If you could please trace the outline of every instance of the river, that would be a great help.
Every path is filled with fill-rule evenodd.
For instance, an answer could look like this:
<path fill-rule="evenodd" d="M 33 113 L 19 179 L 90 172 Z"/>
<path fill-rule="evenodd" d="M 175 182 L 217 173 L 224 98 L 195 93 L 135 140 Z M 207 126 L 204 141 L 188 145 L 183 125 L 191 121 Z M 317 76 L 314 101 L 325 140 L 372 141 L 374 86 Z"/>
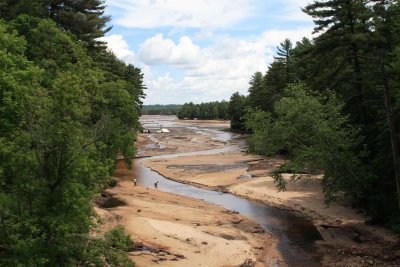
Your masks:
<path fill-rule="evenodd" d="M 196 187 L 191 185 L 179 183 L 168 179 L 153 171 L 149 168 L 144 167 L 142 162 L 149 159 L 172 158 L 183 156 L 205 154 L 214 154 L 227 151 L 244 149 L 244 142 L 237 142 L 233 145 L 228 145 L 222 148 L 202 151 L 174 154 L 155 156 L 148 158 L 137 159 L 133 161 L 133 165 L 134 175 L 141 186 L 153 187 L 155 181 L 158 181 L 158 190 L 203 200 L 224 207 L 224 208 L 241 214 L 255 221 L 266 231 L 272 234 L 279 242 L 278 248 L 286 262 L 290 266 L 318 266 L 321 259 L 315 241 L 323 239 L 312 222 L 289 211 L 282 210 L 257 202 L 235 196 L 231 194 L 218 192 Z M 144 127 L 150 127 L 162 124 L 163 127 L 173 128 L 176 127 L 188 127 L 197 131 L 198 134 L 210 134 L 221 140 L 229 141 L 232 137 L 231 133 L 222 131 L 222 128 L 214 127 L 204 127 L 194 124 L 182 124 L 174 120 L 163 117 L 155 117 L 159 120 L 146 121 L 142 122 Z"/>

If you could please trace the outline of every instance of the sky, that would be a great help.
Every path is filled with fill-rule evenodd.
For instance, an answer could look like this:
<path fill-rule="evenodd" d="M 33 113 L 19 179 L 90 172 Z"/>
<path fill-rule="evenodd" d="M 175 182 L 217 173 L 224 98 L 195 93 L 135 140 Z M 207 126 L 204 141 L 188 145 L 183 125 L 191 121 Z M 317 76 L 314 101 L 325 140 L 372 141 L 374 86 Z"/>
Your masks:
<path fill-rule="evenodd" d="M 141 0 L 106 0 L 106 14 L 111 16 L 113 28 L 104 38 L 110 50 L 120 59 L 141 69 L 144 74 L 144 81 L 147 88 L 144 104 L 182 104 L 186 102 L 196 103 L 226 100 L 236 91 L 242 94 L 247 94 L 248 84 L 251 77 L 257 71 L 265 72 L 272 61 L 276 48 L 287 37 L 294 43 L 305 37 L 312 38 L 313 20 L 300 9 L 312 0 Z"/>

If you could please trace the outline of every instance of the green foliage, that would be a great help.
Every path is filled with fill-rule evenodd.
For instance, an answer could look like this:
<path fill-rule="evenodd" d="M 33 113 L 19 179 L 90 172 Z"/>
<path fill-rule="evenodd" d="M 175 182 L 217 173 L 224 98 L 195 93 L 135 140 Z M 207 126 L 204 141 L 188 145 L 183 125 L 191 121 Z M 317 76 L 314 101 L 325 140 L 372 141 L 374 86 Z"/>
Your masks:
<path fill-rule="evenodd" d="M 106 253 L 105 258 L 106 262 L 112 266 L 131 267 L 135 266 L 127 257 L 125 253 L 120 252 L 128 252 L 133 249 L 134 243 L 129 235 L 125 235 L 123 227 L 117 227 L 105 234 L 105 248 L 109 250 Z"/>
<path fill-rule="evenodd" d="M 239 94 L 239 92 L 235 92 L 231 97 L 229 102 L 228 111 L 230 118 L 231 122 L 230 123 L 232 129 L 235 129 L 243 131 L 245 130 L 244 119 L 245 114 L 248 107 L 249 98 Z"/>
<path fill-rule="evenodd" d="M 217 102 L 201 103 L 202 104 L 185 103 L 180 109 L 178 113 L 178 119 L 192 119 L 211 120 L 218 119 L 225 120 L 229 118 L 228 109 L 228 102 L 224 101 L 220 102 L 216 101 Z"/>
<path fill-rule="evenodd" d="M 318 36 L 312 40 L 305 38 L 293 45 L 288 39 L 281 43 L 277 50 L 277 55 L 265 74 L 256 73 L 250 78 L 249 95 L 249 105 L 239 106 L 238 95 L 232 95 L 236 102 L 234 106 L 235 122 L 242 123 L 239 119 L 244 117 L 246 126 L 252 134 L 248 141 L 251 151 L 273 157 L 278 152 L 286 152 L 291 160 L 276 172 L 277 181 L 282 188 L 285 184 L 279 173 L 288 172 L 324 173 L 323 183 L 327 200 L 332 200 L 337 196 L 344 196 L 351 201 L 351 205 L 360 209 L 370 215 L 373 222 L 397 225 L 400 212 L 400 138 L 399 130 L 400 116 L 399 94 L 400 90 L 400 34 L 400 3 L 395 1 L 334 0 L 333 1 L 315 1 L 304 8 L 304 12 L 312 16 Z M 301 82 L 300 85 L 289 85 L 294 82 Z"/>
<path fill-rule="evenodd" d="M 273 63 L 269 67 L 267 72 L 264 76 L 261 72 L 256 72 L 251 78 L 250 83 L 249 81 L 250 86 L 248 90 L 249 94 L 250 108 L 263 110 L 267 112 L 271 111 L 275 102 L 279 100 L 286 86 L 295 80 L 295 74 L 293 70 L 293 55 L 294 51 L 291 40 L 287 39 L 279 45 L 281 47 L 277 47 L 277 54 Z"/>
<path fill-rule="evenodd" d="M 290 162 L 282 167 L 275 175 L 276 180 L 282 189 L 286 188 L 281 173 L 290 170 L 297 173 L 305 172 L 313 174 L 324 174 L 323 183 L 327 201 L 333 200 L 336 193 L 344 189 L 348 190 L 352 188 L 346 188 L 348 182 L 355 179 L 360 181 L 359 162 L 351 150 L 357 142 L 357 130 L 347 124 L 347 119 L 340 114 L 342 105 L 333 94 L 324 98 L 310 94 L 304 85 L 299 84 L 289 86 L 281 100 L 275 104 L 273 114 L 262 111 L 254 111 L 247 114 L 246 125 L 253 133 L 248 141 L 249 147 L 252 151 L 269 156 L 274 156 L 281 148 L 289 151 Z"/>
<path fill-rule="evenodd" d="M 316 59 L 314 70 L 307 82 L 314 90 L 322 92 L 327 88 L 334 90 L 345 103 L 343 112 L 349 115 L 350 122 L 354 125 L 359 125 L 361 130 L 360 134 L 364 137 L 355 150 L 359 159 L 369 170 L 368 179 L 363 180 L 363 186 L 358 187 L 356 206 L 360 206 L 372 216 L 374 221 L 388 221 L 400 211 L 395 199 L 396 180 L 399 184 L 399 171 L 395 171 L 399 166 L 399 135 L 395 125 L 399 123 L 399 110 L 393 111 L 392 106 L 396 106 L 398 102 L 394 96 L 398 90 L 398 78 L 395 74 L 393 50 L 399 43 L 399 32 L 395 30 L 398 19 L 399 2 L 393 1 L 377 1 L 370 3 L 361 0 L 343 1 L 316 1 L 305 8 L 305 12 L 312 16 L 316 24 L 315 32 L 324 32 L 315 39 L 314 49 L 309 50 L 307 57 L 311 56 Z"/>
<path fill-rule="evenodd" d="M 0 17 L 8 21 L 10 21 L 18 17 L 19 15 L 24 14 L 34 17 L 53 20 L 61 29 L 64 29 L 70 32 L 79 39 L 84 46 L 93 49 L 103 44 L 96 39 L 105 35 L 105 33 L 111 29 L 105 25 L 110 21 L 110 17 L 104 15 L 104 0 L 82 0 L 76 1 L 44 0 L 24 0 L 20 1 L 10 0 L 3 0 L 0 6 Z"/>
<path fill-rule="evenodd" d="M 182 105 L 179 105 L 172 104 L 168 105 L 144 105 L 142 109 L 142 114 L 145 115 L 178 115 L 179 112 L 182 107 Z"/>
<path fill-rule="evenodd" d="M 132 249 L 134 245 L 133 241 L 132 241 L 130 236 L 124 234 L 124 229 L 121 227 L 116 227 L 109 232 L 105 234 L 105 241 L 107 245 L 107 247 L 112 247 L 119 250 L 128 251 Z"/>
<path fill-rule="evenodd" d="M 110 179 L 109 183 L 108 181 L 108 186 L 111 187 L 115 187 L 117 184 L 117 180 L 113 179 Z"/>
<path fill-rule="evenodd" d="M 110 254 L 107 248 L 112 243 L 104 242 L 96 257 L 87 248 L 103 242 L 90 240 L 89 234 L 94 228 L 91 201 L 94 195 L 107 184 L 119 153 L 130 159 L 135 153 L 133 144 L 139 127 L 138 121 L 143 93 L 142 75 L 139 69 L 121 62 L 110 55 L 106 64 L 102 53 L 93 58 L 76 36 L 62 29 L 52 20 L 22 15 L 7 24 L 0 22 L 0 204 L 0 245 L 6 247 L 6 252 L 1 252 L 0 266 L 41 266 L 86 265 L 89 261 L 100 267 L 106 263 L 116 266 L 133 266 L 121 253 Z M 115 67 L 122 71 L 117 74 L 107 72 Z"/>
<path fill-rule="evenodd" d="M 122 227 L 118 226 L 105 234 L 104 237 L 94 238 L 88 239 L 85 246 L 82 259 L 79 263 L 79 266 L 104 266 L 127 267 L 133 267 L 136 265 L 127 257 L 127 252 L 131 251 L 134 247 L 134 242 L 132 241 L 130 236 L 125 234 Z"/>

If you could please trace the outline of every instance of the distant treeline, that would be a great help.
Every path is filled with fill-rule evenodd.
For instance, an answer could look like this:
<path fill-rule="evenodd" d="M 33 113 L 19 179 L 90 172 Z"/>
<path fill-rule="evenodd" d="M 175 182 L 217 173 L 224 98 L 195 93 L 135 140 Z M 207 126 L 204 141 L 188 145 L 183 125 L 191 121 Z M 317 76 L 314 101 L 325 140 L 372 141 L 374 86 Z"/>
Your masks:
<path fill-rule="evenodd" d="M 197 104 L 189 103 L 185 103 L 180 110 L 178 114 L 178 119 L 202 119 L 207 120 L 220 119 L 225 120 L 230 118 L 229 111 L 229 103 L 225 101 L 220 102 L 216 101 L 214 102 L 205 103 Z"/>
<path fill-rule="evenodd" d="M 142 114 L 145 115 L 177 115 L 182 106 L 182 105 L 171 104 L 167 105 L 162 105 L 156 104 L 158 105 L 144 105 L 142 108 Z"/>

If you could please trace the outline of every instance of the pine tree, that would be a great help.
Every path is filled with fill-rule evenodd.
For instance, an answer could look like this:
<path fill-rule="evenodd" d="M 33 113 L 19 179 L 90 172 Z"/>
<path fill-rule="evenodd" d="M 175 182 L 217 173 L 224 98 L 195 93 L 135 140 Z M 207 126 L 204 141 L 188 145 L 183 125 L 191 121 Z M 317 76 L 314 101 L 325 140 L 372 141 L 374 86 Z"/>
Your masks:
<path fill-rule="evenodd" d="M 0 6 L 0 17 L 8 21 L 14 19 L 21 14 L 29 15 L 34 17 L 45 18 L 49 18 L 55 21 L 58 27 L 64 30 L 69 31 L 73 34 L 88 48 L 93 49 L 104 44 L 96 39 L 101 37 L 112 28 L 106 25 L 110 21 L 110 17 L 104 15 L 104 0 L 20 0 L 5 0 Z"/>
<path fill-rule="evenodd" d="M 361 45 L 366 39 L 366 34 L 368 27 L 368 20 L 371 15 L 365 4 L 365 0 L 332 0 L 330 1 L 316 1 L 303 9 L 304 12 L 313 17 L 315 25 L 314 33 L 323 33 L 315 39 L 315 49 L 313 54 L 319 58 L 319 69 L 328 66 L 332 69 L 329 77 L 321 78 L 328 82 L 325 85 L 329 88 L 334 87 L 347 101 L 347 111 L 352 114 L 354 121 L 365 123 L 369 121 L 369 116 L 366 105 L 368 97 L 363 79 L 363 70 L 361 54 Z"/>
<path fill-rule="evenodd" d="M 398 42 L 394 28 L 396 18 L 395 11 L 399 4 L 394 1 L 334 0 L 330 1 L 315 1 L 303 10 L 313 17 L 316 24 L 315 31 L 321 33 L 315 40 L 315 46 L 311 55 L 317 59 L 313 88 L 323 89 L 328 88 L 336 91 L 345 102 L 344 113 L 349 114 L 353 124 L 361 127 L 361 134 L 364 138 L 359 147 L 357 152 L 364 165 L 369 166 L 373 179 L 365 179 L 363 186 L 353 185 L 359 188 L 356 199 L 359 205 L 365 208 L 375 218 L 389 218 L 396 208 L 392 204 L 395 197 L 393 188 L 397 182 L 398 202 L 400 208 L 400 188 L 399 135 L 396 126 L 398 122 L 393 108 L 396 104 L 392 95 L 396 86 L 392 63 L 392 54 Z M 388 151 L 392 152 L 392 158 L 388 157 Z"/>
<path fill-rule="evenodd" d="M 293 50 L 293 46 L 291 41 L 288 39 L 286 39 L 282 42 L 281 42 L 279 47 L 277 47 L 277 56 L 274 57 L 274 59 L 280 62 L 284 65 L 286 72 L 286 83 L 288 83 L 292 82 L 293 78 L 293 76 L 291 68 L 291 59 Z"/>
<path fill-rule="evenodd" d="M 264 103 L 266 97 L 263 93 L 264 88 L 263 87 L 263 76 L 261 72 L 256 72 L 251 78 L 249 82 L 250 86 L 248 90 L 249 94 L 249 99 L 252 107 L 255 108 L 262 108 L 265 106 Z"/>

